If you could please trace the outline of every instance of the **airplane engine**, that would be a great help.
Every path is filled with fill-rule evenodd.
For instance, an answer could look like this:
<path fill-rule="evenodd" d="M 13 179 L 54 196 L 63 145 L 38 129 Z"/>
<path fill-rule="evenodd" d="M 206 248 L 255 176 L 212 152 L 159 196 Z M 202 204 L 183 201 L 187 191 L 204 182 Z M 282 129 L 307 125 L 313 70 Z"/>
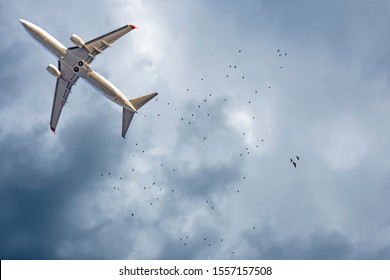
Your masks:
<path fill-rule="evenodd" d="M 59 78 L 61 76 L 61 72 L 54 66 L 55 65 L 49 64 L 46 69 L 48 72 L 57 78 Z"/>
<path fill-rule="evenodd" d="M 78 35 L 74 34 L 70 37 L 70 39 L 77 47 L 82 48 L 85 46 L 85 43 Z"/>

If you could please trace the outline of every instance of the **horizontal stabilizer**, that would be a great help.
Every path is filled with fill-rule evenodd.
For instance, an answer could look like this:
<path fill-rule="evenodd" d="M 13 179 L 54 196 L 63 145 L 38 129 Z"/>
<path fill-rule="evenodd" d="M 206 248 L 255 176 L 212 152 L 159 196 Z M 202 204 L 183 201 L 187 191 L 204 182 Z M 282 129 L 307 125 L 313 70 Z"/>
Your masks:
<path fill-rule="evenodd" d="M 146 95 L 133 99 L 129 100 L 130 102 L 137 111 L 140 108 L 156 96 L 159 94 L 155 92 L 156 93 L 153 93 Z"/>
<path fill-rule="evenodd" d="M 132 120 L 134 115 L 134 112 L 131 111 L 124 108 L 123 107 L 123 112 L 122 129 L 122 137 L 125 138 L 127 131 Z"/>

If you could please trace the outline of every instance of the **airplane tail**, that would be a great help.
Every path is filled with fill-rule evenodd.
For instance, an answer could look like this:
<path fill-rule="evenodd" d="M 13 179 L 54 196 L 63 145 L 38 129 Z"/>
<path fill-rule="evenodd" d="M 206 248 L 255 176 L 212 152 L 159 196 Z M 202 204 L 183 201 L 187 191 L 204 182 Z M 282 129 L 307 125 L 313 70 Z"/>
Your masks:
<path fill-rule="evenodd" d="M 133 99 L 129 100 L 133 107 L 137 110 L 140 108 L 156 96 L 158 94 L 157 92 L 146 95 Z M 125 138 L 127 131 L 135 113 L 131 111 L 124 108 L 123 109 L 122 129 L 122 137 Z"/>
<path fill-rule="evenodd" d="M 137 111 L 140 108 L 156 96 L 159 94 L 156 92 L 155 92 L 147 95 L 146 95 L 133 99 L 129 100 L 130 102 Z"/>

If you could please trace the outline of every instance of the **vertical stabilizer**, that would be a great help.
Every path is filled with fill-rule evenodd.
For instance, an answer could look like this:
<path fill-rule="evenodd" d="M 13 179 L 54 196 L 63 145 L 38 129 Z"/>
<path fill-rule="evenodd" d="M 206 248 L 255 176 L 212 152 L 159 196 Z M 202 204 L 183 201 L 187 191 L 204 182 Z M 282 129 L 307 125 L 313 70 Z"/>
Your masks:
<path fill-rule="evenodd" d="M 124 108 L 123 109 L 122 129 L 122 137 L 125 138 L 127 131 L 132 120 L 134 115 L 134 112 L 131 111 Z"/>
<path fill-rule="evenodd" d="M 146 95 L 133 99 L 129 100 L 129 101 L 134 109 L 137 110 L 140 108 L 156 96 L 158 94 L 157 92 Z M 124 108 L 123 107 L 123 112 L 122 131 L 122 137 L 125 138 L 128 129 L 134 115 L 134 112 L 131 111 Z"/>

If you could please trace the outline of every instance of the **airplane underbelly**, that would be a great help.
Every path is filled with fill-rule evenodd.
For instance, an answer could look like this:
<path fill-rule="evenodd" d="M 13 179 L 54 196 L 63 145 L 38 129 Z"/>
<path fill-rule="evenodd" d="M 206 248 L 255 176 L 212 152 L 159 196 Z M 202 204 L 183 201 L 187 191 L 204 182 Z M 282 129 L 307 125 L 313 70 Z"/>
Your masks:
<path fill-rule="evenodd" d="M 106 79 L 102 76 L 96 72 L 92 70 L 92 71 L 87 72 L 86 75 L 80 75 L 86 80 L 106 97 L 112 101 L 120 106 L 132 111 L 133 111 L 133 109 L 126 98 L 121 91 Z"/>
<path fill-rule="evenodd" d="M 51 38 L 43 40 L 42 44 L 59 59 L 63 57 L 67 54 L 67 48 L 63 46 L 63 45 L 53 38 Z"/>
<path fill-rule="evenodd" d="M 89 73 L 88 72 L 85 78 L 87 81 L 102 93 L 108 97 L 112 97 L 110 99 L 117 96 L 117 92 L 119 92 L 119 90 L 102 76 L 96 72 L 93 71 Z"/>

